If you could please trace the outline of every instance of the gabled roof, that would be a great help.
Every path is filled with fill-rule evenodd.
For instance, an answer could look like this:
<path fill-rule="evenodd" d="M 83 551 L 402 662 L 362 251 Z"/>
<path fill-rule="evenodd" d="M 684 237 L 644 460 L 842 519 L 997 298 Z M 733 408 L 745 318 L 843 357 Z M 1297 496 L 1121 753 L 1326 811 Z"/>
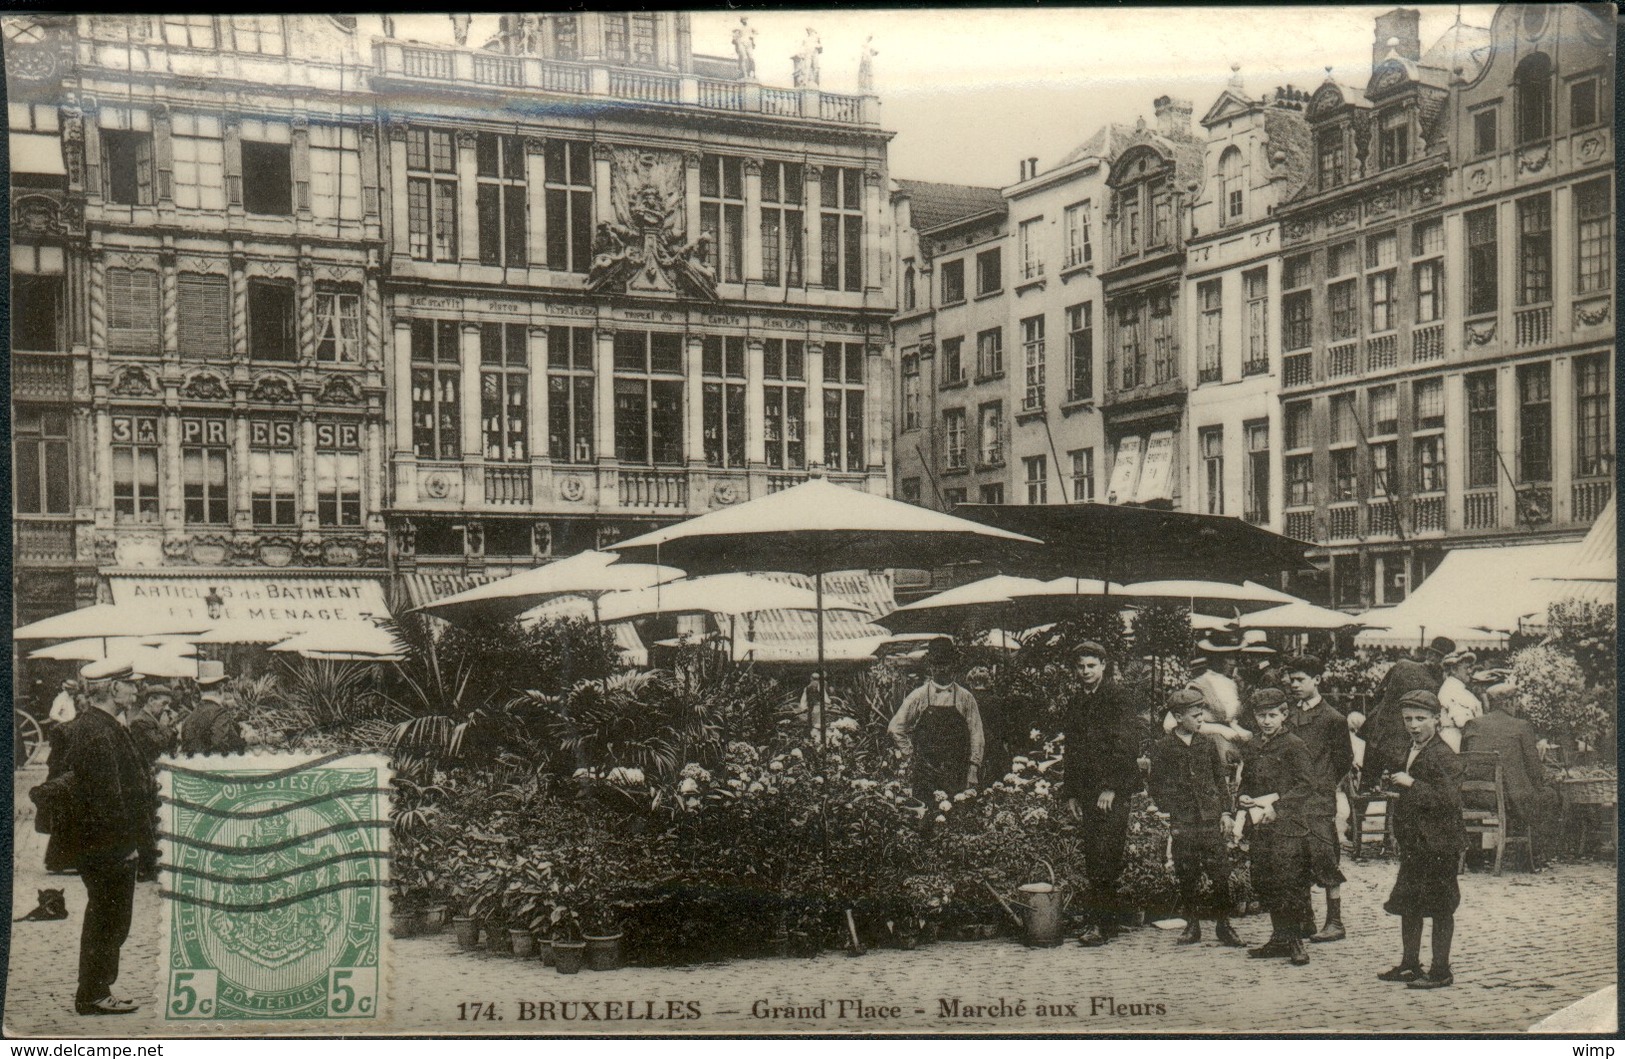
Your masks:
<path fill-rule="evenodd" d="M 1173 185 L 1181 188 L 1190 181 L 1201 182 L 1203 177 L 1203 158 L 1205 142 L 1194 137 L 1168 137 L 1142 121 L 1134 129 L 1132 136 L 1119 145 L 1112 162 L 1114 168 L 1129 150 L 1144 145 L 1152 147 L 1158 154 L 1174 162 Z M 1109 181 L 1116 187 L 1116 172 Z"/>
<path fill-rule="evenodd" d="M 1118 123 L 1108 123 L 1099 129 L 1085 141 L 1062 159 L 1057 168 L 1063 167 L 1086 158 L 1097 157 L 1106 160 L 1108 164 L 1119 154 L 1123 146 L 1133 137 L 1136 127 L 1130 124 Z"/>
<path fill-rule="evenodd" d="M 1227 88 L 1219 96 L 1200 121 L 1201 126 L 1210 127 L 1220 121 L 1246 114 L 1259 105 L 1257 101 L 1249 99 L 1243 94 L 1233 89 Z"/>
<path fill-rule="evenodd" d="M 1456 66 L 1462 67 L 1464 79 L 1471 81 L 1477 77 L 1490 55 L 1493 35 L 1488 27 L 1469 26 L 1458 21 L 1437 40 L 1419 62 L 1422 67 L 1445 71 L 1446 78 L 1441 84 L 1447 86 Z"/>
<path fill-rule="evenodd" d="M 897 179 L 898 195 L 909 199 L 912 222 L 916 231 L 925 232 L 990 212 L 1003 212 L 1005 204 L 1000 188 L 914 180 Z"/>

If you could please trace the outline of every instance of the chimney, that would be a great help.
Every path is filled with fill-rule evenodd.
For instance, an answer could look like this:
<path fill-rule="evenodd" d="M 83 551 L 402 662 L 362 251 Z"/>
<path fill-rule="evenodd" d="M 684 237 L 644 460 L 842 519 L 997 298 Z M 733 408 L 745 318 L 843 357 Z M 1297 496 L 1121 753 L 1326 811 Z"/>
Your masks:
<path fill-rule="evenodd" d="M 1173 138 L 1193 138 L 1192 121 L 1194 108 L 1192 102 L 1163 95 L 1153 101 L 1158 133 Z"/>
<path fill-rule="evenodd" d="M 1037 176 L 1038 169 L 1038 159 L 1035 157 L 1030 157 L 1019 162 L 1019 181 L 1024 182 Z"/>
<path fill-rule="evenodd" d="M 1376 17 L 1374 23 L 1373 70 L 1382 63 L 1392 49 L 1401 57 L 1412 62 L 1420 61 L 1421 45 L 1419 34 L 1419 13 L 1417 9 L 1397 8 Z"/>

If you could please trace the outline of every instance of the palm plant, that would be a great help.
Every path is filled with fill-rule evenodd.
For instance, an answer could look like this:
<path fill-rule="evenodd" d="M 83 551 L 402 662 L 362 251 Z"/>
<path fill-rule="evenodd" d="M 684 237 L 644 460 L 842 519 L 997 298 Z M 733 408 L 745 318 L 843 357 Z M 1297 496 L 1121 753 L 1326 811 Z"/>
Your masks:
<path fill-rule="evenodd" d="M 720 753 L 722 744 L 712 705 L 705 697 L 684 692 L 668 671 L 623 672 L 604 678 L 579 681 L 562 697 L 531 691 L 525 701 L 541 711 L 542 728 L 549 742 L 574 758 L 577 767 L 607 772 L 636 769 L 651 780 L 668 780 L 688 761 L 714 760 Z"/>

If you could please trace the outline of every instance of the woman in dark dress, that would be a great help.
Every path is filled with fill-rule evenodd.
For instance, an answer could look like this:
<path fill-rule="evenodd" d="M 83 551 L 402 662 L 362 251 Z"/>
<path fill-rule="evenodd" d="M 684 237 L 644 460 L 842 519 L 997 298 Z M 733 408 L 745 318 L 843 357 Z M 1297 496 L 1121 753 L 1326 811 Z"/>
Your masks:
<path fill-rule="evenodd" d="M 1459 854 L 1467 846 L 1460 791 L 1462 768 L 1455 752 L 1437 735 L 1441 703 L 1431 691 L 1415 690 L 1405 693 L 1397 702 L 1411 745 L 1400 770 L 1390 777 L 1399 792 L 1394 813 L 1394 829 L 1400 857 L 1399 874 L 1384 910 L 1401 917 L 1403 951 L 1401 964 L 1377 976 L 1384 981 L 1403 981 L 1418 989 L 1442 988 L 1453 984 L 1450 956 L 1454 930 L 1454 914 L 1460 902 L 1457 869 Z M 1419 960 L 1423 919 L 1432 917 L 1432 965 L 1424 974 Z"/>

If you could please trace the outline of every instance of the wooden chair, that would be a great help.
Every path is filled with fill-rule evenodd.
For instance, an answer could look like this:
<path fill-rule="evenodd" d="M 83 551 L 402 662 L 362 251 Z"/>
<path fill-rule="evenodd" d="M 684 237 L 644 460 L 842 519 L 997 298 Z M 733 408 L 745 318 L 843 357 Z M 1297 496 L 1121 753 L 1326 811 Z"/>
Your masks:
<path fill-rule="evenodd" d="M 1514 833 L 1508 816 L 1503 774 L 1499 753 L 1494 751 L 1470 751 L 1459 754 L 1464 770 L 1460 789 L 1464 803 L 1463 820 L 1468 835 L 1491 835 L 1494 852 L 1493 874 L 1501 876 L 1503 860 L 1508 847 L 1522 846 L 1530 870 L 1534 871 L 1533 842 L 1528 823 L 1524 822 L 1519 833 Z M 1459 859 L 1459 867 L 1465 864 L 1465 849 Z M 1493 804 L 1493 808 L 1484 807 L 1485 803 Z"/>
<path fill-rule="evenodd" d="M 1350 807 L 1349 828 L 1352 860 L 1364 860 L 1366 840 L 1371 836 L 1376 836 L 1379 846 L 1379 853 L 1386 854 L 1394 851 L 1391 808 L 1392 800 L 1380 794 L 1358 794 L 1358 786 L 1352 773 L 1339 785 Z M 1380 829 L 1367 829 L 1364 822 L 1373 817 L 1381 818 L 1382 825 Z"/>

